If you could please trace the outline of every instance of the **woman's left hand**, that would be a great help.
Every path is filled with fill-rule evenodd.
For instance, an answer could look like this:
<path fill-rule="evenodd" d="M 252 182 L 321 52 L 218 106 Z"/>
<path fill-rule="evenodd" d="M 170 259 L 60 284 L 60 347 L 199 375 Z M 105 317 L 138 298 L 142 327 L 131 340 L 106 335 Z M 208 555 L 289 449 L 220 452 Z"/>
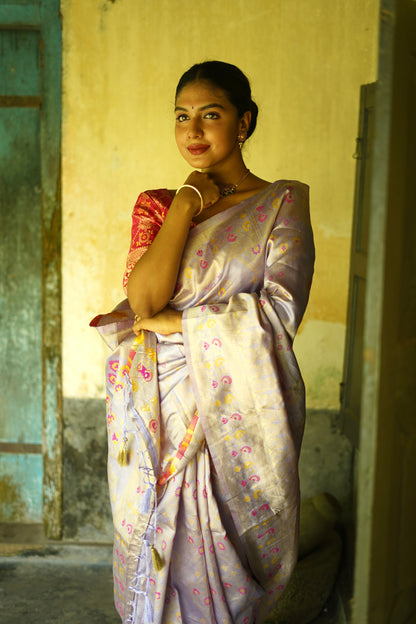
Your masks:
<path fill-rule="evenodd" d="M 135 318 L 135 322 L 132 329 L 137 336 L 141 330 L 146 330 L 156 332 L 163 335 L 167 335 L 178 332 L 182 333 L 182 313 L 168 306 L 151 318 L 141 318 L 137 316 Z"/>

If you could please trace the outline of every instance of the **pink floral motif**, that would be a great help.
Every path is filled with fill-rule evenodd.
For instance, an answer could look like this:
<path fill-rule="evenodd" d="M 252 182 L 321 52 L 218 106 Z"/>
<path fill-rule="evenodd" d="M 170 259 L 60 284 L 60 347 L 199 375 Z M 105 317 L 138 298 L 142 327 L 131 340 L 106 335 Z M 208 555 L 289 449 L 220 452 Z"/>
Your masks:
<path fill-rule="evenodd" d="M 157 431 L 158 427 L 158 423 L 156 419 L 152 419 L 149 423 L 149 427 L 151 431 L 155 433 Z"/>
<path fill-rule="evenodd" d="M 270 508 L 268 504 L 266 503 L 262 505 L 261 505 L 259 509 L 261 511 L 268 511 Z"/>
<path fill-rule="evenodd" d="M 294 202 L 294 198 L 291 192 L 293 189 L 293 187 L 291 186 L 289 187 L 288 187 L 286 192 L 285 201 L 289 203 L 293 203 Z"/>
<path fill-rule="evenodd" d="M 153 376 L 152 372 L 147 369 L 144 365 L 140 363 L 137 367 L 137 371 L 141 374 L 144 380 L 144 381 L 149 382 L 153 377 Z"/>

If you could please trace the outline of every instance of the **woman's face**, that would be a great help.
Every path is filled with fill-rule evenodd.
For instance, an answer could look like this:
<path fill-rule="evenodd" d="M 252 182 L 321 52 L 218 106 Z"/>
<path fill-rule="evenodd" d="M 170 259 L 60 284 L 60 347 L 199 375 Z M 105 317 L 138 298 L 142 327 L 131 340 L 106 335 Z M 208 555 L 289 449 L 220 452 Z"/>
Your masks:
<path fill-rule="evenodd" d="M 246 134 L 250 120 L 250 112 L 246 112 L 240 120 L 236 107 L 231 103 L 223 90 L 206 81 L 199 81 L 185 86 L 178 95 L 175 108 L 175 137 L 180 152 L 187 162 L 195 169 L 209 169 L 226 163 L 241 153 L 238 144 L 238 136 L 243 130 Z"/>

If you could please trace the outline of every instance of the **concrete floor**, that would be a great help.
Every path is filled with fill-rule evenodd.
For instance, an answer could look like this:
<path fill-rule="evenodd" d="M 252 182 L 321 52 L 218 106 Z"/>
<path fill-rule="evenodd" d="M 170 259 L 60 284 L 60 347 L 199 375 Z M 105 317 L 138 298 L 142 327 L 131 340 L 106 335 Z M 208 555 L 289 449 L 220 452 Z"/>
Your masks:
<path fill-rule="evenodd" d="M 111 546 L 49 545 L 40 549 L 28 549 L 16 554 L 0 557 L 0 624 L 121 624 L 113 605 L 111 558 Z M 340 618 L 338 601 L 332 597 L 317 620 L 312 624 L 341 624 L 344 620 Z"/>
<path fill-rule="evenodd" d="M 73 545 L 57 548 L 49 546 L 41 551 L 26 550 L 17 556 L 0 557 L 0 624 L 120 624 L 120 620 L 114 608 L 113 601 L 111 558 L 111 547 L 82 547 Z"/>

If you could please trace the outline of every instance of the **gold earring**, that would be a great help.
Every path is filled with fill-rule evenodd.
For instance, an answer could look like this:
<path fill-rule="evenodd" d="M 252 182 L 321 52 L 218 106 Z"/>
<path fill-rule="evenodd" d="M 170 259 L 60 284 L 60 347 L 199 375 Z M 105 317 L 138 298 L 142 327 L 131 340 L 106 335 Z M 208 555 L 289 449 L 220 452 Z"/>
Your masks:
<path fill-rule="evenodd" d="M 241 150 L 244 144 L 245 138 L 243 134 L 240 134 L 238 137 L 238 142 L 240 150 Z"/>

